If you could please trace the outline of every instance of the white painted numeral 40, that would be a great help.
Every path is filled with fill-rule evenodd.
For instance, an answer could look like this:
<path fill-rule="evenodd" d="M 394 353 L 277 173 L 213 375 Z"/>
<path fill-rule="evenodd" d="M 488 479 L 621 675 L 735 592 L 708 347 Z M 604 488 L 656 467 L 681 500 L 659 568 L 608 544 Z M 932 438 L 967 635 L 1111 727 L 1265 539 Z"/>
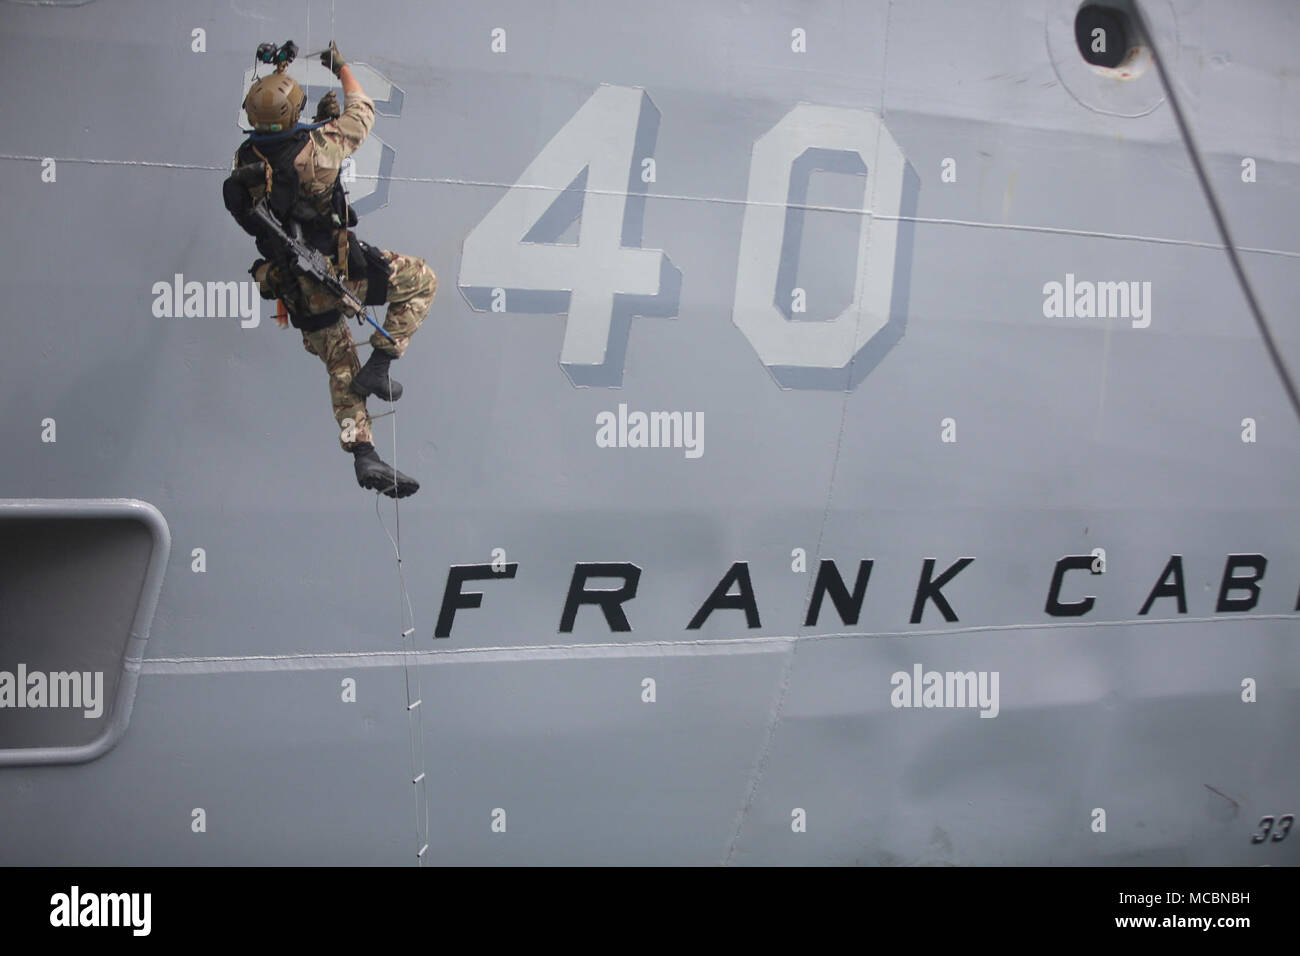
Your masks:
<path fill-rule="evenodd" d="M 733 320 L 783 388 L 852 389 L 903 335 L 911 246 L 911 222 L 919 183 L 893 137 L 876 114 L 860 110 L 800 103 L 754 144 L 739 252 Z M 640 248 L 647 168 L 651 170 L 660 114 L 642 89 L 602 85 L 565 124 L 465 240 L 458 285 L 476 311 L 568 315 L 559 363 L 575 386 L 620 386 L 632 316 L 676 316 L 682 276 L 662 251 Z M 795 321 L 781 307 L 778 286 L 792 282 L 798 267 L 802 204 L 811 174 L 819 169 L 867 176 L 868 205 L 860 220 L 853 300 L 840 314 L 825 322 Z"/>

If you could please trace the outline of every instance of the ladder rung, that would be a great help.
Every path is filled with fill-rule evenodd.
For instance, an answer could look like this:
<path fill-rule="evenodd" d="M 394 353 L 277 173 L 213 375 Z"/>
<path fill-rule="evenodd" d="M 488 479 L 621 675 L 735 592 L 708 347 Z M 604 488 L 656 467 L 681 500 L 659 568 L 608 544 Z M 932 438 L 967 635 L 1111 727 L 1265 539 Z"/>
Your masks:
<path fill-rule="evenodd" d="M 420 699 L 408 705 L 408 712 L 421 705 L 423 699 Z"/>

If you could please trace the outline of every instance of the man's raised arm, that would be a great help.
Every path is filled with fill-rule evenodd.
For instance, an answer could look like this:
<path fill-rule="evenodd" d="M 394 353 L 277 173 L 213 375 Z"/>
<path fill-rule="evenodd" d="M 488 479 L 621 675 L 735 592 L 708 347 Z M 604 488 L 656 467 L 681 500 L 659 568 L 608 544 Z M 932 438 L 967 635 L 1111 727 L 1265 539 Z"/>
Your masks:
<path fill-rule="evenodd" d="M 324 127 L 321 131 L 327 138 L 335 141 L 342 150 L 340 160 L 358 149 L 372 128 L 375 120 L 373 101 L 365 94 L 359 82 L 341 56 L 335 43 L 331 41 L 329 48 L 320 54 L 320 62 L 334 73 L 342 85 L 345 105 L 343 112 L 330 126 Z"/>

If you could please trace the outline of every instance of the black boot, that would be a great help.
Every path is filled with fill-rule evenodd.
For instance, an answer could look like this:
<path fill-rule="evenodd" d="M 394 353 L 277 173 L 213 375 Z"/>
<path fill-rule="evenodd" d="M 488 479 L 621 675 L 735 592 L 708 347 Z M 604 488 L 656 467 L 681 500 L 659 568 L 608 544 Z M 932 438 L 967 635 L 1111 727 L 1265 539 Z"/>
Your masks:
<path fill-rule="evenodd" d="M 403 390 L 399 382 L 390 379 L 389 364 L 393 357 L 381 349 L 375 348 L 365 364 L 354 377 L 350 385 L 351 391 L 363 397 L 373 394 L 385 401 L 393 402 L 401 397 Z"/>
<path fill-rule="evenodd" d="M 380 459 L 371 443 L 357 443 L 353 448 L 355 471 L 359 485 L 365 489 L 381 491 L 389 497 L 402 498 L 415 493 L 419 487 L 418 481 L 405 475 Z"/>

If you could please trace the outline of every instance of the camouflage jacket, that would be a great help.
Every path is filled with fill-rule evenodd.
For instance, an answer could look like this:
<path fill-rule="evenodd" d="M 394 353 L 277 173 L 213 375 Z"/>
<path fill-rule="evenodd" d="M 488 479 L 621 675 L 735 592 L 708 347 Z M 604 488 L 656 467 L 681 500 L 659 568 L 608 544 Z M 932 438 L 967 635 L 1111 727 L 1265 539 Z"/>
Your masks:
<path fill-rule="evenodd" d="M 360 147 L 374 125 L 375 114 L 373 101 L 361 91 L 345 94 L 343 115 L 310 133 L 307 143 L 294 159 L 294 166 L 299 175 L 300 191 L 319 208 L 323 205 L 327 208 L 335 184 L 340 174 L 343 161 Z"/>
<path fill-rule="evenodd" d="M 375 116 L 373 101 L 361 91 L 345 94 L 343 112 L 339 117 L 310 132 L 304 144 L 291 161 L 298 178 L 298 195 L 309 202 L 319 214 L 328 218 L 332 214 L 331 200 L 345 160 L 361 146 L 374 124 Z M 299 296 L 307 316 L 329 317 L 330 322 L 342 303 L 310 278 L 299 276 L 297 280 Z M 253 271 L 263 297 L 269 299 L 286 298 L 284 281 L 275 267 L 266 264 Z M 355 247 L 350 256 L 354 270 L 359 261 Z M 317 326 L 320 322 L 305 323 L 295 320 L 294 326 Z M 235 159 L 236 167 L 243 161 L 242 146 Z M 254 199 L 264 192 L 264 187 L 254 191 Z"/>

